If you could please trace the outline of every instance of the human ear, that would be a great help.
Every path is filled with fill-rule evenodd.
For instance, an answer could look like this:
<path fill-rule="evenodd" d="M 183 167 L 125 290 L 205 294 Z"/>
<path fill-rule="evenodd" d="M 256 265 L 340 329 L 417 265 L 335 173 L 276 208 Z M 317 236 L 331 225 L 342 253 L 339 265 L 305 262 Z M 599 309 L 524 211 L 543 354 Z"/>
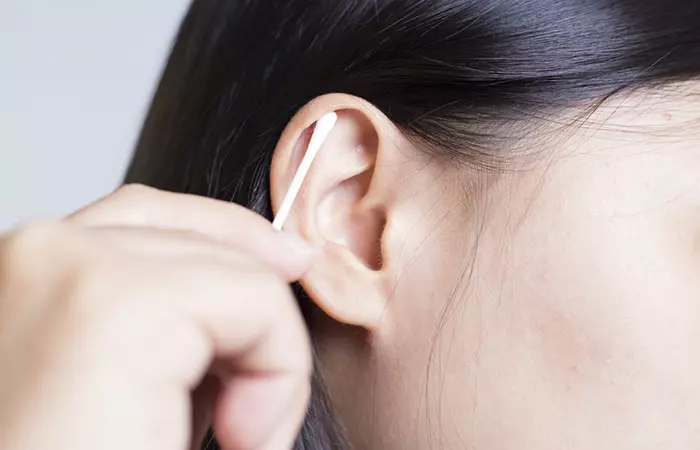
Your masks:
<path fill-rule="evenodd" d="M 306 291 L 324 312 L 339 322 L 372 330 L 379 321 L 385 308 L 390 284 L 383 239 L 395 197 L 395 189 L 387 179 L 387 172 L 400 154 L 395 142 L 400 134 L 389 120 L 374 107 L 361 99 L 341 94 L 333 94 L 317 98 L 299 111 L 284 131 L 273 156 L 271 175 L 272 208 L 277 211 L 304 156 L 316 122 L 327 113 L 336 112 L 338 120 L 312 165 L 285 225 L 285 230 L 298 233 L 324 250 L 312 269 L 301 282 Z"/>

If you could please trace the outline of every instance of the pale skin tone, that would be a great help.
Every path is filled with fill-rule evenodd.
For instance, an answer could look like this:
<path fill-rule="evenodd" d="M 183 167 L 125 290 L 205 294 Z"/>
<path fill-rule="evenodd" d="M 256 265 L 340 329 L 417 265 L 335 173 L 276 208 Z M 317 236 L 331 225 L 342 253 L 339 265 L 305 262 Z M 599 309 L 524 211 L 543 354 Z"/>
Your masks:
<path fill-rule="evenodd" d="M 318 102 L 345 107 L 330 145 L 313 168 L 292 228 L 314 243 L 339 242 L 336 254 L 324 253 L 302 283 L 334 320 L 324 320 L 316 333 L 330 391 L 356 450 L 421 450 L 436 448 L 491 450 L 692 449 L 700 448 L 700 167 L 698 85 L 692 84 L 615 99 L 582 124 L 533 123 L 529 137 L 515 143 L 502 173 L 487 173 L 463 165 L 442 164 L 403 136 L 381 114 L 368 105 L 333 96 Z M 273 166 L 273 198 L 278 201 L 289 176 L 284 166 L 296 138 L 291 132 L 282 138 Z M 373 265 L 378 247 L 384 263 L 380 268 Z M 316 116 L 317 103 L 301 113 Z M 364 167 L 366 176 L 347 181 Z M 337 321 L 356 325 L 352 328 L 338 326 Z M 362 142 L 365 152 L 352 152 Z"/>
<path fill-rule="evenodd" d="M 196 448 L 211 421 L 226 448 L 285 449 L 291 445 L 305 412 L 311 367 L 308 336 L 287 283 L 300 277 L 309 267 L 316 251 L 303 241 L 276 233 L 268 222 L 251 212 L 225 203 L 130 186 L 64 220 L 30 225 L 12 232 L 0 242 L 0 367 L 0 449 L 177 449 Z"/>
<path fill-rule="evenodd" d="M 682 90 L 620 98 L 598 111 L 585 126 L 532 124 L 538 131 L 511 151 L 506 170 L 498 174 L 440 161 L 407 137 L 369 103 L 344 95 L 328 95 L 309 104 L 291 120 L 274 153 L 271 181 L 273 207 L 278 207 L 300 160 L 312 124 L 330 110 L 338 112 L 339 122 L 312 168 L 286 228 L 320 250 L 292 250 L 263 220 L 232 205 L 146 190 L 108 198 L 58 223 L 33 226 L 5 236 L 2 247 L 0 366 L 13 368 L 0 377 L 0 449 L 78 448 L 185 449 L 208 422 L 209 401 L 216 397 L 213 420 L 226 448 L 288 449 L 302 417 L 308 389 L 309 349 L 305 330 L 285 283 L 299 279 L 322 311 L 316 333 L 328 386 L 356 450 L 419 450 L 441 448 L 488 450 L 693 449 L 700 447 L 700 184 L 700 144 L 695 85 Z M 208 374 L 245 388 L 195 393 L 193 408 L 189 394 Z M 189 427 L 192 409 L 205 412 Z M 235 413 L 257 406 L 260 415 Z M 272 391 L 270 376 L 281 385 Z"/>

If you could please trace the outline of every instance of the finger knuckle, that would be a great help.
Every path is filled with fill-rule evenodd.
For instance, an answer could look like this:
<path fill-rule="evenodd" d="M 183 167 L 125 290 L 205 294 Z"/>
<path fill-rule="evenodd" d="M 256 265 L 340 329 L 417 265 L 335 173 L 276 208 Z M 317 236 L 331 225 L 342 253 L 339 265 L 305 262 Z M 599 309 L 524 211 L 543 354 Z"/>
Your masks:
<path fill-rule="evenodd" d="M 21 228 L 15 231 L 7 237 L 2 246 L 2 267 L 7 269 L 27 266 L 31 267 L 45 259 L 48 255 L 51 249 L 64 243 L 68 232 L 59 223 L 45 222 L 36 222 Z"/>
<path fill-rule="evenodd" d="M 120 187 L 114 192 L 113 197 L 116 197 L 124 199 L 128 199 L 141 198 L 146 197 L 152 195 L 155 189 L 142 184 L 133 183 L 131 184 L 126 184 Z"/>
<path fill-rule="evenodd" d="M 153 188 L 140 184 L 128 184 L 123 186 L 122 186 L 107 198 L 107 203 L 120 205 L 127 204 L 133 207 L 140 205 L 146 205 L 150 204 L 157 191 Z"/>
<path fill-rule="evenodd" d="M 65 270 L 72 265 L 75 259 L 74 252 L 70 250 L 71 242 L 75 240 L 70 228 L 58 222 L 38 222 L 30 224 L 15 231 L 0 243 L 0 297 L 5 301 L 24 303 L 38 301 L 46 297 L 47 293 L 52 293 Z"/>
<path fill-rule="evenodd" d="M 116 210 L 122 218 L 129 218 L 131 222 L 138 223 L 147 223 L 155 202 L 156 190 L 141 184 L 129 184 L 122 186 L 98 205 L 98 210 L 104 213 L 110 212 L 114 214 Z"/>

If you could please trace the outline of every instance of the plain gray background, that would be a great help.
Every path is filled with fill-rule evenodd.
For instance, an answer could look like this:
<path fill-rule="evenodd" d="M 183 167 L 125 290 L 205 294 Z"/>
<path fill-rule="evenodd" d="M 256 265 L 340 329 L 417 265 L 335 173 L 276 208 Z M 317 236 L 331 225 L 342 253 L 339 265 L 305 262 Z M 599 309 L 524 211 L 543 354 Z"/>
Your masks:
<path fill-rule="evenodd" d="M 189 3 L 185 0 L 61 0 L 0 0 L 0 229 L 31 219 L 56 217 L 69 212 L 111 191 L 118 185 L 123 174 L 144 115 L 179 23 Z"/>

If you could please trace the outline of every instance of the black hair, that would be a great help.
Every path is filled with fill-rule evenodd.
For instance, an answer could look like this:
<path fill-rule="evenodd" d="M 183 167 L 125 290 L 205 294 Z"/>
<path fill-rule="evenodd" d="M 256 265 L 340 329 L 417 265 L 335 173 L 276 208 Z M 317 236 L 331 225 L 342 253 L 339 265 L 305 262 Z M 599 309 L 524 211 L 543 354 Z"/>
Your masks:
<path fill-rule="evenodd" d="M 301 107 L 319 95 L 336 92 L 354 95 L 372 103 L 409 136 L 438 157 L 485 165 L 505 151 L 491 137 L 506 124 L 552 115 L 567 108 L 595 105 L 620 92 L 700 77 L 700 2 L 696 0 L 194 0 L 181 28 L 148 115 L 125 181 L 143 183 L 162 189 L 218 198 L 244 205 L 271 219 L 269 172 L 272 152 L 286 124 Z M 343 449 L 345 445 L 317 367 L 311 408 L 295 448 L 299 450 Z M 300 296 L 303 310 L 312 307 Z"/>

